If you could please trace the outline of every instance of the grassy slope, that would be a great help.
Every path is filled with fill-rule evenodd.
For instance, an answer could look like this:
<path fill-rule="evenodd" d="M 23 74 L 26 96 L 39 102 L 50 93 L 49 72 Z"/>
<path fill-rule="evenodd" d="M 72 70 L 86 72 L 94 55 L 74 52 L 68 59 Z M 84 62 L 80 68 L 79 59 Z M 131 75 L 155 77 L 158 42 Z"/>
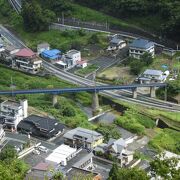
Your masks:
<path fill-rule="evenodd" d="M 161 151 L 161 150 L 166 149 L 170 151 L 174 152 L 178 154 L 180 154 L 179 148 L 180 142 L 180 133 L 176 131 L 169 129 L 157 129 L 159 128 L 155 129 L 156 133 L 156 135 L 149 143 L 150 146 L 157 149 Z"/>
<path fill-rule="evenodd" d="M 79 126 L 93 128 L 92 124 L 88 123 L 86 115 L 85 115 L 72 99 L 77 100 L 82 103 L 86 104 L 86 105 L 91 103 L 91 99 L 90 101 L 91 96 L 87 93 L 79 93 L 81 94 L 71 95 L 66 95 L 59 97 L 58 101 L 60 105 L 64 102 L 65 106 L 69 106 L 73 108 L 75 112 L 75 116 L 70 117 L 64 116 L 61 115 L 60 111 L 61 110 L 57 108 L 57 109 L 52 106 L 52 99 L 51 95 L 38 94 L 34 95 L 20 95 L 16 97 L 16 99 L 23 98 L 27 98 L 30 106 L 32 106 L 53 116 L 57 118 L 66 124 L 71 127 Z M 72 87 L 73 85 L 57 78 L 52 76 L 53 77 L 40 77 L 27 75 L 20 72 L 14 71 L 10 69 L 4 68 L 4 67 L 0 65 L 0 80 L 1 84 L 0 86 L 0 90 L 9 90 L 10 88 L 11 81 L 11 77 L 13 77 L 13 84 L 17 85 L 16 86 L 16 89 L 26 89 L 47 88 L 55 88 Z"/>
<path fill-rule="evenodd" d="M 110 23 L 126 27 L 132 27 L 130 26 L 134 27 L 133 26 L 131 23 L 127 23 L 127 22 L 117 18 L 115 18 L 111 16 L 106 15 L 102 13 L 99 11 L 94 10 L 86 7 L 81 6 L 77 4 L 73 4 L 73 7 L 74 11 L 72 12 L 72 16 L 76 18 L 80 19 L 84 21 L 90 21 L 94 22 L 93 21 L 101 23 L 111 22 Z"/>

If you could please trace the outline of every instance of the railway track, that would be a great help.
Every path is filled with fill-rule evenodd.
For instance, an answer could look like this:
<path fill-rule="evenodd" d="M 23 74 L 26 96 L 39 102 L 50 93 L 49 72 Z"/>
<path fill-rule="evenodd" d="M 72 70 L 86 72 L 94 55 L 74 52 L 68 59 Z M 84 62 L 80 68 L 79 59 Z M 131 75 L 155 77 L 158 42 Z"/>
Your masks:
<path fill-rule="evenodd" d="M 138 95 L 138 99 L 134 99 L 129 96 L 133 94 L 129 91 L 125 90 L 116 90 L 114 91 L 105 91 L 100 93 L 100 94 L 124 101 L 132 103 L 139 104 L 143 106 L 154 108 L 156 108 L 168 111 L 180 112 L 180 105 L 173 103 L 168 102 L 152 98 L 144 96 L 141 94 Z M 67 81 L 77 85 L 86 86 L 93 86 L 95 85 L 94 81 L 80 77 L 71 73 L 63 71 L 51 64 L 45 61 L 43 61 L 43 64 L 46 69 L 59 78 Z M 102 83 L 96 82 L 96 85 L 108 85 Z"/>

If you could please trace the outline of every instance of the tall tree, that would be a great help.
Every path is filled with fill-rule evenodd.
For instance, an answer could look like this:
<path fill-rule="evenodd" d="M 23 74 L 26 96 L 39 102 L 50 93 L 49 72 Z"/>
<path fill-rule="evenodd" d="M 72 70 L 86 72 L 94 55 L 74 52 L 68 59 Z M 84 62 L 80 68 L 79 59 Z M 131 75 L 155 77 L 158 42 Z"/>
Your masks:
<path fill-rule="evenodd" d="M 119 170 L 118 165 L 115 163 L 114 163 L 109 173 L 109 178 L 107 179 L 112 180 L 118 180 L 119 174 L 118 176 L 119 172 L 118 173 Z"/>
<path fill-rule="evenodd" d="M 46 30 L 48 29 L 49 23 L 51 23 L 55 16 L 55 15 L 52 11 L 45 9 L 44 11 L 41 7 L 35 0 L 31 1 L 33 2 L 27 2 L 29 1 L 23 2 L 22 11 L 22 15 L 25 29 L 28 31 L 32 32 L 36 32 Z"/>
<path fill-rule="evenodd" d="M 156 177 L 160 176 L 161 178 L 165 179 L 169 180 L 167 179 L 172 179 L 176 180 L 180 179 L 180 170 L 177 165 L 179 160 L 176 158 L 165 158 L 165 156 L 163 155 L 159 157 L 154 158 L 156 159 L 150 163 L 152 173 L 153 172 L 154 172 Z"/>

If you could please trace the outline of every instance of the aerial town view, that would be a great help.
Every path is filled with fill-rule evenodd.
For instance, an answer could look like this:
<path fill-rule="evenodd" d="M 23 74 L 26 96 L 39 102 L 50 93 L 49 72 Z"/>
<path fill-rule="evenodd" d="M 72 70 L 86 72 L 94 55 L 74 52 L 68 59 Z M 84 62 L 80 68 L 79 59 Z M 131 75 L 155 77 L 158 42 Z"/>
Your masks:
<path fill-rule="evenodd" d="M 175 0 L 75 0 L 0 0 L 0 180 L 180 180 L 180 0 Z"/>

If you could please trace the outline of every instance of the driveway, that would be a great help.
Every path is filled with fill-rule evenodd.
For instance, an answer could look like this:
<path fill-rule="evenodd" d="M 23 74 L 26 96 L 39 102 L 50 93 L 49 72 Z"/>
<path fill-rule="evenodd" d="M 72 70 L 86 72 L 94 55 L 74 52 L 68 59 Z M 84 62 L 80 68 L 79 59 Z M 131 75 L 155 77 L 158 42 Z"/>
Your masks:
<path fill-rule="evenodd" d="M 144 146 L 148 144 L 149 140 L 150 139 L 146 136 L 144 136 L 140 139 L 134 140 L 135 141 L 129 144 L 128 145 L 127 149 L 131 151 L 135 151 L 139 149 L 144 147 Z"/>

